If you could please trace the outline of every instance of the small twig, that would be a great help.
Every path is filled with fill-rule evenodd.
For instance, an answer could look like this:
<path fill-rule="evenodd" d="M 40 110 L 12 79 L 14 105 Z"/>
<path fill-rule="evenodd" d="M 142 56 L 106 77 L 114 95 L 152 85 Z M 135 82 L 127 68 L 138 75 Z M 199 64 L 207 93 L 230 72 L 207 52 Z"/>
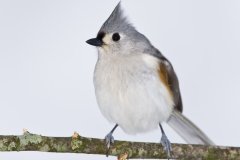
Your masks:
<path fill-rule="evenodd" d="M 0 151 L 30 151 L 53 152 L 57 152 L 64 153 L 62 152 L 73 153 L 98 154 L 104 155 L 106 152 L 105 143 L 103 139 L 89 138 L 83 137 L 76 133 L 71 137 L 48 137 L 30 133 L 25 131 L 23 135 L 17 136 L 0 136 Z M 199 145 L 177 144 L 172 144 L 173 151 L 172 156 L 176 159 L 196 159 L 229 160 L 240 160 L 240 147 L 207 146 Z M 118 156 L 121 158 L 139 158 L 154 159 L 167 158 L 167 156 L 161 145 L 157 143 L 128 142 L 126 141 L 115 141 L 114 145 L 108 155 Z"/>

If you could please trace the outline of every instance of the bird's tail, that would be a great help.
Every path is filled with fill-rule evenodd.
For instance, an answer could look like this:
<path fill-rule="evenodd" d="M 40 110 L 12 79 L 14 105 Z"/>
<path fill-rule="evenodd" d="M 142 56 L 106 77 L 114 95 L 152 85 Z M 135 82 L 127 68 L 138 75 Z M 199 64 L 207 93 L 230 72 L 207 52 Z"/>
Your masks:
<path fill-rule="evenodd" d="M 183 115 L 183 114 L 176 110 L 174 110 L 172 114 L 169 119 L 168 118 L 167 124 L 177 132 L 187 143 L 192 144 L 199 144 L 210 145 L 214 145 L 214 144 L 199 128 Z"/>

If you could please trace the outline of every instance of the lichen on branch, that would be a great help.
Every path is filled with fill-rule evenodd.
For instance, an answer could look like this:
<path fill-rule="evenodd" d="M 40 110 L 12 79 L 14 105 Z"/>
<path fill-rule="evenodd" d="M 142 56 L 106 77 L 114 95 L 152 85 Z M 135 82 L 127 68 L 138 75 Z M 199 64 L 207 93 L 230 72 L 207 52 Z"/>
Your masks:
<path fill-rule="evenodd" d="M 38 151 L 42 152 L 71 153 L 77 153 L 94 154 L 105 155 L 106 153 L 105 143 L 103 139 L 89 138 L 83 137 L 77 134 L 71 137 L 50 137 L 33 134 L 28 132 L 24 132 L 24 134 L 17 136 L 0 136 L 0 151 Z M 212 160 L 240 160 L 240 148 L 238 147 L 209 146 L 200 145 L 182 144 L 172 144 L 173 151 L 172 152 L 172 158 L 177 159 L 184 159 L 189 160 L 193 159 Z M 121 155 L 128 156 L 128 158 L 158 159 L 163 158 L 167 158 L 167 156 L 161 145 L 157 143 L 127 142 L 129 141 L 115 141 L 114 145 L 110 149 L 109 155 L 117 156 Z"/>

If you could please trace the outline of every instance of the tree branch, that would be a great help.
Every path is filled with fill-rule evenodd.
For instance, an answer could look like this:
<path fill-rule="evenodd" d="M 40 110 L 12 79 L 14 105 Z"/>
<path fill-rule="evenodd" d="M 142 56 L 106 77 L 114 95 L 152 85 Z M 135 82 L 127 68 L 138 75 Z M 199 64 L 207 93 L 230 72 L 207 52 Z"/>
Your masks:
<path fill-rule="evenodd" d="M 77 135 L 70 137 L 48 137 L 30 133 L 26 131 L 23 135 L 17 136 L 0 136 L 0 151 L 32 151 L 70 153 L 100 154 L 105 155 L 106 151 L 104 140 L 100 139 L 92 138 L 88 138 Z M 223 160 L 235 160 L 240 159 L 240 148 L 238 147 L 208 146 L 198 145 L 176 144 L 172 144 L 173 152 L 172 157 L 176 159 L 200 159 L 209 160 L 207 159 L 216 160 L 214 159 Z M 125 141 L 115 141 L 115 142 L 109 153 L 109 155 L 117 156 L 126 153 L 128 156 L 128 158 L 149 158 L 153 159 L 166 158 L 166 154 L 161 145 L 156 143 L 129 142 Z"/>

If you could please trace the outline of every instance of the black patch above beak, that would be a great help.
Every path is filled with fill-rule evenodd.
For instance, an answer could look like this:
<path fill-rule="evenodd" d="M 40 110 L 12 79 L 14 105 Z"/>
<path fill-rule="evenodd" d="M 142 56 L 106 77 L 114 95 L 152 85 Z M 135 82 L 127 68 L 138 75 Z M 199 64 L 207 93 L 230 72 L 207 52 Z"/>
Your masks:
<path fill-rule="evenodd" d="M 97 38 L 93 38 L 88 40 L 85 42 L 91 45 L 99 47 L 103 45 L 103 44 L 102 40 L 100 40 Z"/>

